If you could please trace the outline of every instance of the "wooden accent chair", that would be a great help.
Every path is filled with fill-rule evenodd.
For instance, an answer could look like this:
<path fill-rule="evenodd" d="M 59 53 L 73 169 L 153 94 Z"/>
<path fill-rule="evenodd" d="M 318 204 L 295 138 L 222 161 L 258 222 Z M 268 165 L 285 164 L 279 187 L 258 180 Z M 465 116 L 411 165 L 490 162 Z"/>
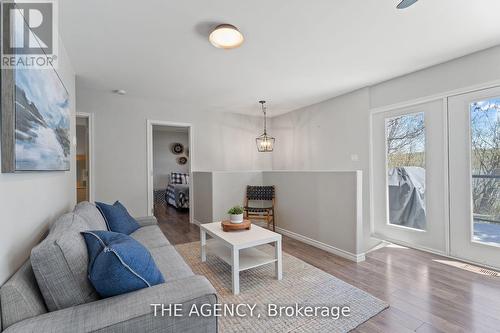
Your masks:
<path fill-rule="evenodd" d="M 247 186 L 246 193 L 244 208 L 244 214 L 246 219 L 250 219 L 265 220 L 267 224 L 268 229 L 272 222 L 273 231 L 275 231 L 276 218 L 275 217 L 275 186 Z M 271 202 L 271 206 L 263 207 L 249 206 L 249 201 L 264 201 Z"/>

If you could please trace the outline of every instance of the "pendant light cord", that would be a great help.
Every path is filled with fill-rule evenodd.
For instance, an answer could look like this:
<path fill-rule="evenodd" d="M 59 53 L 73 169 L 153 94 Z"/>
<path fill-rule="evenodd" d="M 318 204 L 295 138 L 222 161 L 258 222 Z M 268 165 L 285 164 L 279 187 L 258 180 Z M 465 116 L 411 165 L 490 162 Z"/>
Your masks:
<path fill-rule="evenodd" d="M 260 101 L 260 102 L 262 106 L 262 110 L 264 114 L 264 135 L 267 135 L 267 126 L 266 113 L 266 109 L 264 105 L 265 103 L 265 101 Z"/>

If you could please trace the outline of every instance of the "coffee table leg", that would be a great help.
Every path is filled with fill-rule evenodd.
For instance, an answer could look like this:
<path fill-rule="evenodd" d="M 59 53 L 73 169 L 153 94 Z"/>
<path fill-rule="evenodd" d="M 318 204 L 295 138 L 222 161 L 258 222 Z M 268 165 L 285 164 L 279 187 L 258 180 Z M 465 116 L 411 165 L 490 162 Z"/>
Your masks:
<path fill-rule="evenodd" d="M 232 288 L 234 296 L 239 294 L 239 250 L 233 247 L 232 248 Z"/>
<path fill-rule="evenodd" d="M 275 267 L 276 279 L 281 280 L 282 278 L 282 254 L 281 239 L 275 242 L 275 260 L 276 258 Z"/>
<path fill-rule="evenodd" d="M 202 229 L 200 227 L 200 235 L 201 253 L 201 261 L 204 262 L 206 261 L 206 232 Z"/>

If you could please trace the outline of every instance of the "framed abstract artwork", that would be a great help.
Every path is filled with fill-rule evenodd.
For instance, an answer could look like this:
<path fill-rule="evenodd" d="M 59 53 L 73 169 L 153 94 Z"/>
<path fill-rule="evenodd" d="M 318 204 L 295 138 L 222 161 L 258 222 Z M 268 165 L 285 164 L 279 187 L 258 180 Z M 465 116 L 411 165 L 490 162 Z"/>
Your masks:
<path fill-rule="evenodd" d="M 71 112 L 69 102 L 69 95 L 63 83 L 54 69 L 2 69 L 1 74 L 1 101 L 2 127 L 1 137 L 2 151 L 2 173 L 27 171 L 68 171 L 70 167 L 70 128 Z"/>

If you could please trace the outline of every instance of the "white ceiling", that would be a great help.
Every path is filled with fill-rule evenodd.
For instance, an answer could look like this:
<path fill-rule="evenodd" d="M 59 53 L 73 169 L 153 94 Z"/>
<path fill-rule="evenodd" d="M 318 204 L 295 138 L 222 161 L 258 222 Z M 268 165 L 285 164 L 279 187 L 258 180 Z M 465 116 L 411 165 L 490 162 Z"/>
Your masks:
<path fill-rule="evenodd" d="M 62 37 L 78 76 L 81 85 L 105 91 L 124 88 L 130 96 L 155 99 L 187 104 L 193 108 L 260 115 L 259 99 L 268 99 L 270 115 L 276 115 L 356 89 L 500 44 L 500 0 L 420 0 L 411 8 L 401 11 L 395 9 L 398 0 L 251 0 L 145 0 L 65 0 L 60 2 Z M 241 48 L 232 50 L 215 49 L 207 40 L 210 28 L 219 23 L 229 23 L 238 26 L 247 39 Z"/>

